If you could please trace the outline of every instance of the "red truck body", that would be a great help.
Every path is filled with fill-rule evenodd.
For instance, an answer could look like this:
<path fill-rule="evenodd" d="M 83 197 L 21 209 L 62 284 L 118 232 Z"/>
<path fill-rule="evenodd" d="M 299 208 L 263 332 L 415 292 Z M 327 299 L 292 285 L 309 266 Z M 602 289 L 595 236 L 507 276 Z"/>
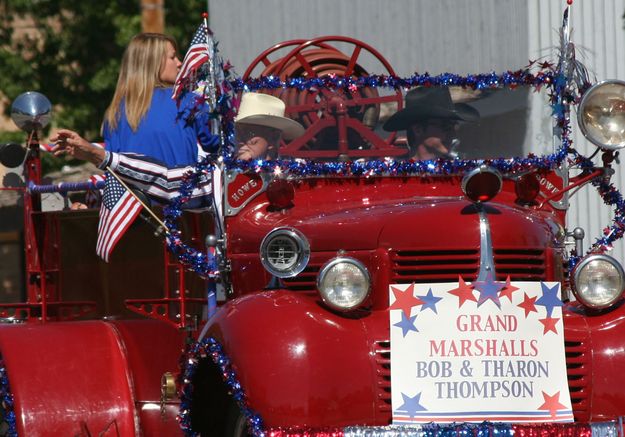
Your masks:
<path fill-rule="evenodd" d="M 336 77 L 368 76 L 357 60 L 362 49 L 375 55 L 393 79 L 392 69 L 374 49 L 347 37 L 326 37 L 310 41 L 294 40 L 270 48 L 254 62 L 279 79 L 297 76 L 303 81 L 329 77 L 329 84 L 302 90 L 302 84 L 266 91 L 287 100 L 287 112 L 307 127 L 306 135 L 280 147 L 288 160 L 267 169 L 264 161 L 244 167 L 230 161 L 222 167 L 224 207 L 214 220 L 223 227 L 207 240 L 216 251 L 217 271 L 208 275 L 208 287 L 219 285 L 220 306 L 214 313 L 203 289 L 189 293 L 183 266 L 165 257 L 162 289 L 114 294 L 125 299 L 128 309 L 155 320 L 128 317 L 87 320 L 95 305 L 85 282 L 85 299 L 69 299 L 62 285 L 72 280 L 60 258 L 58 213 L 41 213 L 41 199 L 31 185 L 24 193 L 27 291 L 25 302 L 0 305 L 1 314 L 8 323 L 0 326 L 0 386 L 4 425 L 16 435 L 183 435 L 225 436 L 264 435 L 347 435 L 347 427 L 382 428 L 391 435 L 402 428 L 386 428 L 393 424 L 390 285 L 479 282 L 488 271 L 493 282 L 557 282 L 562 289 L 564 345 L 568 386 L 575 424 L 616 423 L 625 415 L 625 368 L 623 287 L 607 305 L 591 307 L 583 296 L 573 299 L 575 268 L 588 259 L 580 250 L 571 254 L 565 201 L 569 190 L 584 183 L 609 180 L 613 149 L 604 150 L 604 167 L 588 166 L 569 181 L 562 156 L 516 158 L 497 164 L 498 160 L 435 160 L 414 171 L 415 160 L 405 156 L 408 170 L 381 170 L 382 166 L 408 151 L 397 134 L 381 135 L 374 125 L 382 104 L 391 103 L 402 109 L 401 90 L 384 95 L 369 84 L 337 89 Z M 366 272 L 367 293 L 356 306 L 343 308 L 321 291 L 330 265 L 346 261 Z M 563 143 L 569 140 L 568 102 L 556 100 L 570 95 L 553 87 L 554 122 Z M 31 135 L 25 177 L 36 185 L 40 182 L 39 145 Z M 556 86 L 561 75 L 542 72 L 530 78 L 525 71 L 511 76 L 523 85 Z M 193 236 L 197 254 L 206 251 L 199 242 L 206 230 L 195 221 Z M 285 46 L 290 53 L 270 64 L 266 56 Z M 356 44 L 351 56 L 341 53 L 332 42 Z M 297 262 L 290 273 L 280 274 L 278 266 L 295 258 Z M 310 157 L 325 163 L 324 172 L 311 171 Z M 562 427 L 556 430 L 571 435 L 588 431 Z M 178 398 L 169 392 L 177 373 Z M 335 287 L 347 289 L 353 284 L 336 280 Z M 437 86 L 425 77 L 416 85 Z M 139 280 L 151 269 L 135 269 Z M 451 431 L 466 431 L 459 423 Z"/>

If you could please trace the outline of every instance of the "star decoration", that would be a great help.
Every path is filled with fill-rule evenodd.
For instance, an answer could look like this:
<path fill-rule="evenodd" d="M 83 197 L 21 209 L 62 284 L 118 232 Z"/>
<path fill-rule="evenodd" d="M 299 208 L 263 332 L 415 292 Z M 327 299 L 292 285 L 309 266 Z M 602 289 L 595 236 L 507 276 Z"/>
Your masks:
<path fill-rule="evenodd" d="M 541 281 L 541 286 L 543 294 L 536 302 L 537 305 L 544 306 L 547 312 L 547 317 L 550 317 L 553 311 L 554 307 L 562 307 L 563 303 L 557 296 L 559 289 L 560 283 L 555 284 L 551 289 L 545 284 Z"/>
<path fill-rule="evenodd" d="M 417 296 L 417 298 L 419 298 L 424 302 L 422 308 L 421 306 L 421 311 L 423 311 L 429 308 L 430 309 L 435 313 L 437 314 L 436 303 L 443 299 L 442 298 L 433 296 L 433 294 L 431 289 L 431 287 L 426 295 Z"/>
<path fill-rule="evenodd" d="M 550 396 L 543 391 L 542 393 L 545 401 L 537 410 L 545 410 L 550 412 L 551 418 L 555 418 L 559 409 L 564 409 L 567 407 L 559 402 L 559 398 L 560 392 L 556 392 L 553 396 Z"/>
<path fill-rule="evenodd" d="M 498 296 L 498 292 L 504 287 L 504 284 L 493 281 L 492 273 L 489 273 L 485 281 L 477 281 L 473 284 L 476 290 L 480 291 L 480 295 L 478 299 L 478 307 L 480 306 L 488 300 L 492 301 L 496 304 L 498 308 L 501 308 L 501 304 Z"/>
<path fill-rule="evenodd" d="M 526 319 L 530 312 L 537 312 L 535 305 L 536 299 L 537 301 L 537 296 L 531 297 L 531 298 L 526 294 L 528 293 L 524 293 L 524 301 L 516 306 L 524 309 L 525 313 L 525 317 Z"/>
<path fill-rule="evenodd" d="M 411 317 L 406 316 L 404 312 L 402 312 L 401 317 L 401 321 L 393 325 L 398 327 L 402 329 L 402 334 L 404 338 L 408 333 L 410 331 L 419 332 L 414 324 L 417 317 L 416 315 Z"/>
<path fill-rule="evenodd" d="M 406 316 L 410 317 L 411 309 L 415 306 L 422 305 L 424 302 L 420 299 L 414 296 L 414 282 L 404 292 L 391 286 L 391 289 L 395 297 L 395 302 L 388 308 L 391 310 L 397 309 L 401 309 Z"/>
<path fill-rule="evenodd" d="M 540 323 L 542 323 L 544 327 L 543 334 L 543 335 L 550 331 L 551 331 L 557 334 L 557 330 L 556 326 L 557 322 L 561 319 L 557 318 L 548 317 L 543 319 L 539 319 Z"/>
<path fill-rule="evenodd" d="M 510 275 L 506 278 L 506 282 L 503 289 L 499 292 L 499 298 L 506 297 L 508 298 L 511 303 L 512 301 L 512 293 L 515 291 L 519 290 L 519 288 L 511 285 Z"/>
<path fill-rule="evenodd" d="M 427 411 L 427 409 L 420 404 L 421 393 L 418 393 L 412 398 L 405 394 L 401 393 L 404 403 L 396 409 L 399 411 L 406 412 L 411 418 L 415 416 L 417 411 Z"/>
<path fill-rule="evenodd" d="M 467 285 L 465 281 L 459 276 L 459 288 L 454 289 L 447 292 L 458 297 L 459 299 L 459 303 L 458 307 L 460 308 L 466 301 L 470 301 L 477 302 L 477 300 L 473 294 L 473 288 L 469 285 Z"/>

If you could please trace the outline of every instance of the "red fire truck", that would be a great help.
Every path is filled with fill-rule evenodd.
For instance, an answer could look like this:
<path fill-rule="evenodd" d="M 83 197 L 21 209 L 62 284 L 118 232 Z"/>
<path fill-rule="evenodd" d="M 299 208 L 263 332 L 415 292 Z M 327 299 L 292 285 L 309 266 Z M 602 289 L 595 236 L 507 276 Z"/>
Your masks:
<path fill-rule="evenodd" d="M 1 305 L 7 323 L 0 327 L 0 351 L 3 362 L 0 384 L 5 429 L 12 435 L 203 435 L 207 436 L 414 435 L 473 433 L 536 435 L 618 433 L 625 406 L 625 397 L 618 381 L 625 372 L 622 328 L 625 275 L 618 261 L 603 252 L 625 229 L 622 197 L 610 182 L 616 150 L 624 146 L 625 83 L 614 80 L 591 85 L 565 39 L 556 60 L 505 73 L 398 77 L 376 49 L 353 39 L 335 36 L 281 43 L 260 54 L 233 88 L 274 94 L 285 101 L 288 115 L 307 127 L 304 136 L 281 145 L 279 159 L 244 163 L 226 158 L 215 163 L 221 174 L 223 201 L 209 224 L 185 227 L 189 241 L 204 232 L 214 266 L 206 281 L 216 289 L 220 307 L 214 312 L 203 296 L 188 290 L 185 268 L 166 256 L 165 272 L 177 271 L 176 285 L 167 273 L 160 298 L 137 289 L 113 295 L 127 299 L 125 306 L 152 319 L 85 319 L 94 302 L 68 299 L 63 287 L 77 279 L 61 262 L 59 236 L 64 216 L 79 213 L 39 211 L 41 186 L 36 133 L 48 117 L 49 105 L 33 97 L 18 110 L 18 123 L 30 133 L 24 170 L 31 185 L 24 190 L 27 288 L 26 302 Z M 414 159 L 401 133 L 385 133 L 381 128 L 388 114 L 403 109 L 406 88 L 448 87 L 455 102 L 464 102 L 480 112 L 480 123 L 460 125 L 449 155 L 427 160 Z M 565 221 L 569 195 L 585 183 L 594 185 L 607 204 L 615 208 L 615 220 L 591 248 L 583 250 L 584 231 Z M 570 122 L 573 107 L 582 131 L 601 153 L 601 166 L 574 151 Z M 384 74 L 372 74 L 360 64 L 365 53 L 381 63 Z M 536 146 L 535 140 L 545 128 L 556 141 Z M 192 243 L 185 255 L 204 256 L 205 248 Z M 80 288 L 98 288 L 84 279 Z"/>

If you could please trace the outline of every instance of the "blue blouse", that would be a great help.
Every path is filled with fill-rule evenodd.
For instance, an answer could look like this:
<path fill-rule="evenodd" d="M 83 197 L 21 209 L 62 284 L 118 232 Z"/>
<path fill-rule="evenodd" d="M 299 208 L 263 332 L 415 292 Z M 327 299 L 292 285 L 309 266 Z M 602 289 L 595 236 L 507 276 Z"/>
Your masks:
<path fill-rule="evenodd" d="M 123 101 L 120 107 L 120 117 L 116 131 L 111 131 L 108 124 L 104 124 L 103 134 L 107 150 L 114 152 L 129 152 L 141 154 L 157 159 L 168 167 L 181 166 L 195 164 L 198 159 L 198 143 L 207 152 L 211 153 L 217 151 L 219 144 L 219 137 L 210 132 L 208 111 L 205 106 L 198 111 L 194 111 L 195 106 L 195 95 L 189 92 L 184 95 L 179 107 L 172 98 L 172 88 L 155 88 L 149 109 L 139 123 L 137 130 L 133 132 L 125 115 L 125 107 Z"/>

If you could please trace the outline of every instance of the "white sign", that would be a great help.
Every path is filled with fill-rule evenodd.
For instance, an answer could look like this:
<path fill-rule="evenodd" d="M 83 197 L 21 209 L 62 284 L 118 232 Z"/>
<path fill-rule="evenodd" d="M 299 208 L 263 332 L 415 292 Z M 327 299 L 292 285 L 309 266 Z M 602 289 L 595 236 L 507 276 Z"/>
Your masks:
<path fill-rule="evenodd" d="M 495 282 L 489 277 L 486 281 L 466 283 L 460 277 L 458 283 L 390 285 L 391 372 L 393 424 L 407 424 L 435 422 L 481 422 L 486 420 L 501 422 L 571 422 L 573 417 L 566 372 L 560 284 L 555 282 Z"/>

